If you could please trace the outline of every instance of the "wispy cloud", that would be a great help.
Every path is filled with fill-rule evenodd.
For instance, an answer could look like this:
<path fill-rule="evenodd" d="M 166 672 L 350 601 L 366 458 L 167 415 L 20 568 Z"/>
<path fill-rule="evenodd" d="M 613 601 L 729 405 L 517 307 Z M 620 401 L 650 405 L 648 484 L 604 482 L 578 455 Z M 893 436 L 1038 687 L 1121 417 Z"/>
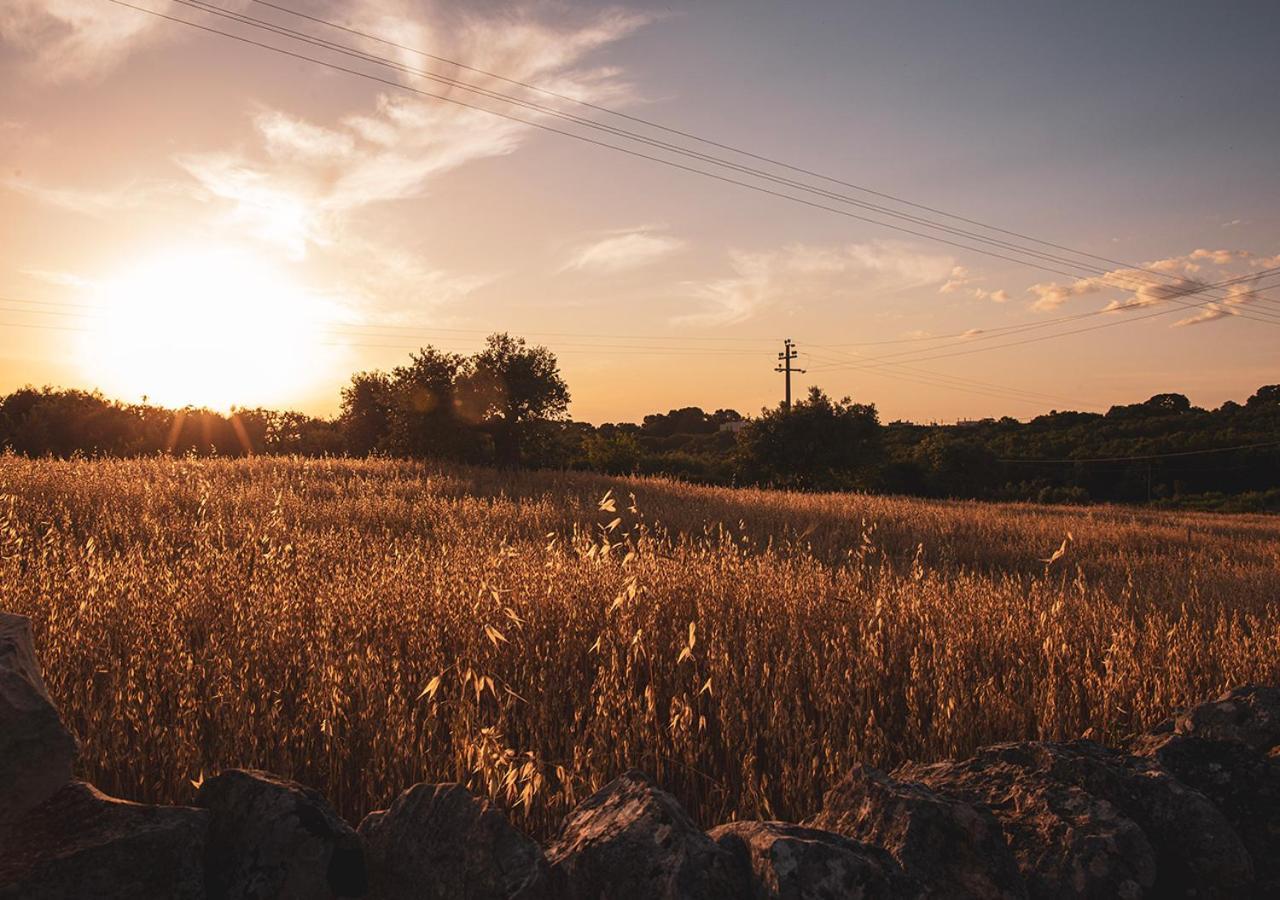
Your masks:
<path fill-rule="evenodd" d="M 324 163 L 339 164 L 353 155 L 356 143 L 353 135 L 297 119 L 278 110 L 264 109 L 255 118 L 255 124 L 264 142 L 266 152 L 273 159 L 302 160 L 308 163 Z"/>
<path fill-rule="evenodd" d="M 40 203 L 88 216 L 105 217 L 124 210 L 140 208 L 163 195 L 171 196 L 183 193 L 183 189 L 173 183 L 159 180 L 132 181 L 116 187 L 99 189 L 52 185 L 24 177 L 0 177 L 0 188 L 25 196 Z"/>
<path fill-rule="evenodd" d="M 202 188 L 207 199 L 229 203 L 223 221 L 257 239 L 284 249 L 292 258 L 299 259 L 305 256 L 308 244 L 325 242 L 321 226 L 322 211 L 308 196 L 306 185 L 292 187 L 260 168 L 247 164 L 236 155 L 225 153 L 179 155 L 175 160 Z"/>
<path fill-rule="evenodd" d="M 782 303 L 799 304 L 830 300 L 850 300 L 871 293 L 902 290 L 945 282 L 957 265 L 951 257 L 930 254 L 897 242 L 875 242 L 840 246 L 790 245 L 777 252 L 753 253 L 734 251 L 729 254 L 733 275 L 690 286 L 693 298 L 701 308 L 676 318 L 675 323 L 690 325 L 720 325 L 741 322 Z"/>
<path fill-rule="evenodd" d="M 252 117 L 259 140 L 256 150 L 183 154 L 177 161 L 216 199 L 233 205 L 232 217 L 250 227 L 259 237 L 277 242 L 296 255 L 324 237 L 326 219 L 376 203 L 423 197 L 437 177 L 474 161 L 513 153 L 528 137 L 533 126 L 441 100 L 382 91 L 372 98 L 370 109 L 327 123 L 309 121 L 282 110 L 260 109 Z M 584 57 L 652 21 L 651 16 L 612 10 L 577 16 L 572 21 L 542 22 L 526 11 L 485 18 L 470 14 L 459 19 L 437 10 L 366 0 L 343 12 L 357 27 L 409 46 L 425 47 L 515 79 L 545 85 L 561 93 L 594 102 L 624 102 L 632 90 L 615 69 L 583 67 Z M 464 71 L 458 77 L 488 89 L 512 91 L 511 85 Z M 427 85 L 431 92 L 482 105 L 486 102 L 463 90 Z M 419 68 L 424 60 L 403 52 L 405 62 Z"/>
<path fill-rule="evenodd" d="M 164 20 L 100 0 L 6 0 L 0 7 L 0 39 L 25 54 L 27 75 L 35 80 L 56 82 L 100 76 L 119 63 L 137 47 L 175 33 L 172 29 L 163 29 Z M 173 5 L 167 0 L 154 0 L 148 7 L 160 12 L 167 12 Z"/>
<path fill-rule="evenodd" d="M 650 264 L 679 250 L 684 246 L 684 242 L 674 236 L 656 233 L 646 228 L 622 233 L 615 233 L 577 248 L 560 271 L 583 270 L 605 273 L 615 273 L 641 267 Z"/>
<path fill-rule="evenodd" d="M 39 269 L 20 269 L 21 274 L 38 281 L 62 287 L 82 289 L 94 286 L 97 283 L 93 280 L 71 272 L 58 271 Z"/>

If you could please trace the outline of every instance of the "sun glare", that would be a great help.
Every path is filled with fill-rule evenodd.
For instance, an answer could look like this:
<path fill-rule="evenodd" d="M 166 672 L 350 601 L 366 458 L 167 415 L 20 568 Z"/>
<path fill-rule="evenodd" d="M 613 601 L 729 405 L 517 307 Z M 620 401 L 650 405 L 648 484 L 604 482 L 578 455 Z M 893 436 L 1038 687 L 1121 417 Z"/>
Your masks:
<path fill-rule="evenodd" d="M 324 360 L 318 303 L 284 274 L 250 254 L 234 249 L 171 252 L 150 258 L 109 280 L 99 291 L 94 305 L 102 310 L 91 317 L 82 357 L 86 374 L 107 393 L 172 406 L 201 406 L 224 411 L 233 406 L 287 404 L 308 388 L 323 371 Z"/>

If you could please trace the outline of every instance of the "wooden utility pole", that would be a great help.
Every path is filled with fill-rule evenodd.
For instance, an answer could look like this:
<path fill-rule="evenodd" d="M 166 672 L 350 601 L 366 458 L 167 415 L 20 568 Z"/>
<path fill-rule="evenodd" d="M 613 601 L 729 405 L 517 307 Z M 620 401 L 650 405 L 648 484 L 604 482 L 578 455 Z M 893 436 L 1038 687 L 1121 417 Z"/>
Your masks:
<path fill-rule="evenodd" d="M 784 408 L 789 411 L 792 405 L 791 376 L 793 372 L 804 374 L 805 370 L 792 367 L 791 362 L 799 356 L 792 339 L 788 338 L 784 340 L 784 351 L 777 354 L 781 364 L 774 368 L 776 372 L 785 373 L 785 393 Z"/>

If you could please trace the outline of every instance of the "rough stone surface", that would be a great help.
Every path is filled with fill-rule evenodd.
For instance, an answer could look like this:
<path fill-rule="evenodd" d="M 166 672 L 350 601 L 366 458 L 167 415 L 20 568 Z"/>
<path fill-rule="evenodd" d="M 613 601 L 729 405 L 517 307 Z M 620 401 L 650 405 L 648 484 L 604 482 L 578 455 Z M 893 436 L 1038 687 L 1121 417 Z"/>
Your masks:
<path fill-rule="evenodd" d="M 999 822 L 983 807 L 941 795 L 920 784 L 890 778 L 879 770 L 859 765 L 826 794 L 822 810 L 804 824 L 834 832 L 887 849 L 928 898 L 965 897 L 1011 900 L 1027 896 L 1017 862 L 1006 844 Z"/>
<path fill-rule="evenodd" d="M 1153 730 L 1154 734 L 1173 732 L 1213 740 L 1239 742 L 1265 755 L 1280 749 L 1280 688 L 1255 685 L 1246 685 L 1227 692 L 1214 701 L 1196 706 Z"/>
<path fill-rule="evenodd" d="M 502 813 L 458 784 L 418 784 L 401 793 L 388 810 L 370 813 L 357 830 L 363 840 L 370 879 L 369 897 L 381 900 L 531 900 L 550 897 L 547 865 L 540 848 L 510 824 Z"/>
<path fill-rule="evenodd" d="M 365 896 L 367 883 L 363 854 L 358 836 L 332 809 L 318 792 L 267 773 L 251 770 L 228 770 L 202 783 L 195 802 L 212 814 L 206 856 L 207 881 L 210 898 L 233 900 L 267 900 L 271 898 L 294 898 L 310 900 Z"/>
<path fill-rule="evenodd" d="M 1224 815 L 1241 839 L 1252 859 L 1256 880 L 1255 897 L 1280 897 L 1280 758 L 1269 757 L 1237 741 L 1211 740 L 1187 734 L 1164 733 L 1140 737 L 1132 747 L 1133 752 L 1150 758 L 1184 784 L 1204 794 Z"/>
<path fill-rule="evenodd" d="M 920 781 L 944 795 L 986 806 L 999 818 L 1033 897 L 1239 897 L 1252 889 L 1252 865 L 1242 843 L 1220 811 L 1204 795 L 1185 786 L 1150 761 L 1127 756 L 1084 740 L 1065 744 L 1031 742 L 997 745 L 982 749 L 969 760 L 899 767 L 894 776 Z"/>
<path fill-rule="evenodd" d="M 132 803 L 106 796 L 84 782 L 71 782 L 29 813 L 14 827 L 0 852 L 0 900 L 67 900 L 72 897 L 99 900 L 136 900 L 140 898 L 166 898 L 170 900 L 202 900 L 205 896 L 203 856 L 209 813 L 189 807 L 159 807 Z"/>
<path fill-rule="evenodd" d="M 557 880 L 558 896 L 599 900 L 628 900 L 635 897 L 656 900 L 703 900 L 739 898 L 749 895 L 749 879 L 738 858 L 712 841 L 694 823 L 671 795 L 659 789 L 642 773 L 632 770 L 602 788 L 567 816 L 560 833 L 547 852 Z"/>
<path fill-rule="evenodd" d="M 748 897 L 757 900 L 872 900 L 920 896 L 919 886 L 908 883 L 895 860 L 885 851 L 830 832 L 779 822 L 742 821 L 721 825 L 708 833 L 724 849 L 740 856 L 752 873 L 754 884 Z"/>
<path fill-rule="evenodd" d="M 29 618 L 0 612 L 0 829 L 21 817 L 71 781 L 73 764 L 77 750 L 76 741 L 64 727 L 47 693 L 34 652 Z"/>

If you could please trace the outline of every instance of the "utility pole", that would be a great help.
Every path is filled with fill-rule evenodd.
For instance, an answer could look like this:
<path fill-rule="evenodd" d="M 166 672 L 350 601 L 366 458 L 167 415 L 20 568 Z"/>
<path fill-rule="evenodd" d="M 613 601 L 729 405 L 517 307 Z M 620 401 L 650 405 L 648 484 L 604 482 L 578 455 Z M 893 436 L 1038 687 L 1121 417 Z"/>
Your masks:
<path fill-rule="evenodd" d="M 789 411 L 792 405 L 791 374 L 795 372 L 803 374 L 806 370 L 792 367 L 791 362 L 799 356 L 793 341 L 787 337 L 784 341 L 784 351 L 778 354 L 778 358 L 781 364 L 774 368 L 776 372 L 785 373 L 785 395 L 784 408 Z"/>

